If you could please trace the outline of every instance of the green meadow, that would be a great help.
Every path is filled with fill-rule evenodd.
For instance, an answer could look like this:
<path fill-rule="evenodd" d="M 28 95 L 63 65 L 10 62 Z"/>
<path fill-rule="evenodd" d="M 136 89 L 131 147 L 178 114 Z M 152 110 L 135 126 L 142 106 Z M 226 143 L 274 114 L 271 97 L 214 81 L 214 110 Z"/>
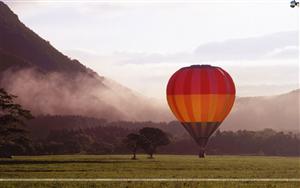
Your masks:
<path fill-rule="evenodd" d="M 154 159 L 149 159 L 144 155 L 138 155 L 138 160 L 130 160 L 131 155 L 66 155 L 56 156 L 20 156 L 9 159 L 0 159 L 0 178 L 78 178 L 245 178 L 249 179 L 256 178 L 296 178 L 300 179 L 300 158 L 296 157 L 274 157 L 252 156 L 208 156 L 204 159 L 200 159 L 196 156 L 180 155 L 156 155 Z M 130 182 L 82 182 L 78 181 L 74 182 L 13 182 L 1 181 L 0 187 L 201 187 L 296 187 L 300 187 L 300 182 L 234 182 Z"/>

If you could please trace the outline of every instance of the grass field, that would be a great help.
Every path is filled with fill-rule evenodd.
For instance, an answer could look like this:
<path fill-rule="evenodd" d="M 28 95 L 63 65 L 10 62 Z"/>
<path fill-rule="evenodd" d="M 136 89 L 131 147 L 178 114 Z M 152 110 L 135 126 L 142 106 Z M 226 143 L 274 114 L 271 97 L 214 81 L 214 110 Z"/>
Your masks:
<path fill-rule="evenodd" d="M 71 155 L 67 156 L 45 156 L 15 157 L 12 159 L 0 159 L 0 178 L 300 178 L 300 158 L 287 157 L 223 156 L 209 156 L 204 159 L 200 159 L 196 156 L 156 155 L 154 159 L 148 159 L 143 155 L 139 155 L 137 160 L 130 160 L 130 155 Z M 0 187 L 197 187 L 201 186 L 206 187 L 300 187 L 300 182 L 0 182 Z"/>

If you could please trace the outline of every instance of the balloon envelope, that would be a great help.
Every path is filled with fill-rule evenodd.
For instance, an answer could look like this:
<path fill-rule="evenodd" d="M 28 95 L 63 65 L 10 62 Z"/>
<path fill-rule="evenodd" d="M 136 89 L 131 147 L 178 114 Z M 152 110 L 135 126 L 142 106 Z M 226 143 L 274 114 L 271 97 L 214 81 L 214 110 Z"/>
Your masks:
<path fill-rule="evenodd" d="M 235 98 L 235 86 L 233 81 L 229 74 L 221 68 L 208 65 L 193 65 L 189 67 L 183 67 L 173 74 L 169 80 L 167 87 L 167 101 L 172 112 L 198 144 L 204 150 L 209 138 L 222 122 L 229 113 L 233 105 Z"/>

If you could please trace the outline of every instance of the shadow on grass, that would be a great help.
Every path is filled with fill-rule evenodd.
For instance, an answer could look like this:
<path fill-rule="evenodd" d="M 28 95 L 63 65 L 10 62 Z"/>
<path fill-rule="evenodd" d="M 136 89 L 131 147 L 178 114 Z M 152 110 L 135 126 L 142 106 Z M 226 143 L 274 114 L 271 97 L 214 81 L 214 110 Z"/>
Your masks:
<path fill-rule="evenodd" d="M 110 164 L 111 163 L 115 164 L 122 163 L 136 163 L 140 161 L 138 160 L 132 160 L 128 159 L 130 160 L 0 160 L 0 165 L 2 164 L 6 165 L 25 164 L 65 164 L 76 163 L 80 164 L 85 163 L 106 164 Z M 148 163 L 157 162 L 152 160 L 146 161 L 143 160 L 142 162 L 145 163 L 150 162 Z"/>
<path fill-rule="evenodd" d="M 60 163 L 64 164 L 73 163 L 128 163 L 133 162 L 129 160 L 119 161 L 110 161 L 92 160 L 85 161 L 81 160 L 2 160 L 1 162 L 0 160 L 0 164 L 53 164 Z"/>

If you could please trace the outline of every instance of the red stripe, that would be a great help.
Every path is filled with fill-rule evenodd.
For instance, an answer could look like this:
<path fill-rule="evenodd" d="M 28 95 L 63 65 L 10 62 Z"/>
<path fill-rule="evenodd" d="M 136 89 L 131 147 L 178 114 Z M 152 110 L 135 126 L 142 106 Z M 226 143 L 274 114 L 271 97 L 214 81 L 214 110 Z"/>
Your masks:
<path fill-rule="evenodd" d="M 207 68 L 203 68 L 205 69 L 200 69 L 200 75 L 201 79 L 200 88 L 200 93 L 211 93 L 209 85 L 208 71 Z"/>
<path fill-rule="evenodd" d="M 208 66 L 195 66 L 185 67 L 179 70 L 173 74 L 169 81 L 167 88 L 167 95 L 177 94 L 181 94 L 185 95 L 190 94 L 235 94 L 235 89 L 233 81 L 229 74 L 222 69 L 218 67 Z M 190 75 L 192 69 L 193 74 L 189 80 L 185 78 Z M 186 87 L 186 85 L 191 85 L 191 87 Z"/>
<path fill-rule="evenodd" d="M 178 71 L 174 73 L 171 77 L 168 82 L 167 89 L 167 95 L 171 93 L 174 93 L 175 79 L 177 75 L 178 77 Z"/>
<path fill-rule="evenodd" d="M 216 82 L 218 86 L 217 89 L 217 93 L 219 93 L 226 94 L 227 92 L 225 78 L 224 79 L 225 75 L 222 71 L 222 69 L 217 68 L 216 71 L 216 75 L 215 73 L 216 78 Z"/>
<path fill-rule="evenodd" d="M 186 95 L 185 97 L 184 95 L 184 103 L 186 107 L 189 118 L 192 122 L 195 120 L 192 104 L 192 100 L 190 95 Z M 187 91 L 190 91 L 192 86 L 192 82 L 191 82 L 193 74 L 194 69 L 187 69 L 188 71 L 184 81 L 186 83 L 188 83 L 184 85 L 184 89 Z"/>
<path fill-rule="evenodd" d="M 236 92 L 234 83 L 232 78 L 228 73 L 224 71 L 225 76 L 226 74 L 227 81 L 229 85 L 229 89 L 228 93 L 233 94 L 237 93 Z"/>
<path fill-rule="evenodd" d="M 217 84 L 216 80 L 216 71 L 215 71 L 212 69 L 208 69 L 208 76 L 209 82 L 210 92 L 213 93 L 217 93 L 218 82 Z"/>
<path fill-rule="evenodd" d="M 178 74 L 176 78 L 176 82 L 174 88 L 174 93 L 190 93 L 190 91 L 188 90 L 186 90 L 185 86 L 186 84 L 190 84 L 191 83 L 186 83 L 185 80 L 188 73 L 189 69 L 181 69 L 178 73 Z"/>
<path fill-rule="evenodd" d="M 175 73 L 172 77 L 172 81 L 168 83 L 169 92 L 174 93 L 175 89 L 175 87 L 177 80 L 178 75 L 176 74 Z M 174 96 L 171 96 L 172 103 L 174 107 L 172 110 L 176 111 L 175 112 L 182 121 L 184 119 L 178 108 L 176 101 L 174 98 Z M 170 83 L 170 87 L 169 85 Z M 167 92 L 168 94 L 168 91 Z"/>
<path fill-rule="evenodd" d="M 193 86 L 190 91 L 191 95 L 193 93 L 201 93 L 201 76 L 200 78 L 201 74 L 200 71 L 202 70 L 198 69 L 193 69 L 193 76 L 191 80 L 192 83 L 191 83 Z"/>

